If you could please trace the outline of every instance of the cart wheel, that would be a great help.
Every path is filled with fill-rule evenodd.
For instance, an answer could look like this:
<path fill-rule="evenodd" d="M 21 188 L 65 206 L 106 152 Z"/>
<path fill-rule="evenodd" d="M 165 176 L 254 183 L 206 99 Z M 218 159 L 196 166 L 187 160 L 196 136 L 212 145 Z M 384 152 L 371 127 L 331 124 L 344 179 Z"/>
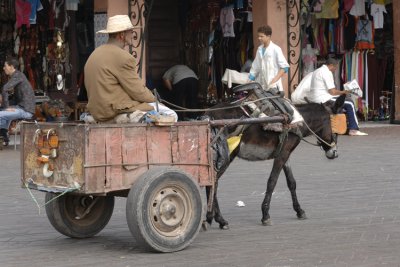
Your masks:
<path fill-rule="evenodd" d="M 201 226 L 204 212 L 199 187 L 193 180 L 184 173 L 176 169 L 154 168 L 139 177 L 138 181 L 134 183 L 129 193 L 127 200 L 126 213 L 129 229 L 139 245 L 149 250 L 160 252 L 172 252 L 181 250 L 188 246 L 194 239 L 197 235 Z"/>
<path fill-rule="evenodd" d="M 77 195 L 67 194 L 60 197 L 56 198 L 58 194 L 50 193 L 46 193 L 45 202 L 55 199 L 46 205 L 46 213 L 50 222 L 55 229 L 62 234 L 74 238 L 85 238 L 94 236 L 102 230 L 107 224 L 112 216 L 114 205 L 114 196 L 105 196 Z"/>

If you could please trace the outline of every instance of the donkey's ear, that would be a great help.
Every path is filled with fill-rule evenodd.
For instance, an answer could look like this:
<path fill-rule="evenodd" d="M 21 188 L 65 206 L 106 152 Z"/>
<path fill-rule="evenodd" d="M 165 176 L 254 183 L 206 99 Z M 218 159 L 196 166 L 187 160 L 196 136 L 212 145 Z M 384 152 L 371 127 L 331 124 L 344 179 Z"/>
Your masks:
<path fill-rule="evenodd" d="M 342 94 L 344 95 L 340 95 L 336 100 L 332 109 L 333 113 L 335 114 L 339 113 L 342 109 L 345 101 L 346 95 Z"/>

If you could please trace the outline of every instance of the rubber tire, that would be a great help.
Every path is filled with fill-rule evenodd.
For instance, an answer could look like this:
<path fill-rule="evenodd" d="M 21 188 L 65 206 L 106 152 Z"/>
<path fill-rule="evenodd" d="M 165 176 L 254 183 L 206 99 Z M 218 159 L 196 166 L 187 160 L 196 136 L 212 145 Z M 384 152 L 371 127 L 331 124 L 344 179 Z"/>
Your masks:
<path fill-rule="evenodd" d="M 112 215 L 114 207 L 114 196 L 93 196 L 99 198 L 98 202 L 94 204 L 91 211 L 82 219 L 76 219 L 76 213 L 74 213 L 73 208 L 69 203 L 78 201 L 85 197 L 92 197 L 88 195 L 77 195 L 67 194 L 54 199 L 58 194 L 47 192 L 45 199 L 46 203 L 51 200 L 55 199 L 46 205 L 46 213 L 49 220 L 52 225 L 57 231 L 66 236 L 73 238 L 86 238 L 91 237 L 99 233 L 108 223 Z"/>
<path fill-rule="evenodd" d="M 181 250 L 187 247 L 196 237 L 201 227 L 205 210 L 202 204 L 202 200 L 199 187 L 197 183 L 185 173 L 177 169 L 165 168 L 154 168 L 145 173 L 133 184 L 127 197 L 126 212 L 128 227 L 141 248 L 142 247 L 146 250 L 158 252 L 173 252 Z M 153 202 L 152 198 L 157 191 L 162 191 L 169 186 L 174 187 L 183 192 L 189 199 L 190 205 L 187 210 L 193 211 L 189 214 L 182 212 L 189 217 L 187 226 L 183 229 L 179 229 L 179 234 L 172 236 L 166 236 L 159 232 L 154 225 L 149 211 Z"/>

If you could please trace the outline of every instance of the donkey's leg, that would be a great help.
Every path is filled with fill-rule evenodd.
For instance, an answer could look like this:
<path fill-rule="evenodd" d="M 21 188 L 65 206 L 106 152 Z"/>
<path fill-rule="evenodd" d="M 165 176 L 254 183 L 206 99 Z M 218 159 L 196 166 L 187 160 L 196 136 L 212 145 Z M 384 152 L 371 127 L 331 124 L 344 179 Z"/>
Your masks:
<path fill-rule="evenodd" d="M 208 211 L 206 215 L 206 220 L 209 225 L 211 225 L 213 218 L 218 223 L 220 228 L 225 230 L 229 229 L 229 225 L 228 221 L 225 220 L 222 215 L 219 207 L 217 195 L 218 185 L 218 179 L 215 183 L 213 199 L 212 208 L 211 206 L 211 211 Z M 211 192 L 211 188 L 207 187 L 206 186 L 207 200 L 208 200 L 210 196 Z M 203 224 L 203 229 L 206 228 Z"/>
<path fill-rule="evenodd" d="M 222 215 L 220 211 L 220 210 L 217 198 L 215 194 L 214 203 L 214 207 L 215 211 L 214 218 L 217 223 L 219 223 L 220 230 L 221 229 L 225 230 L 229 229 L 229 225 L 228 221 L 225 220 Z"/>
<path fill-rule="evenodd" d="M 293 207 L 296 212 L 298 219 L 305 219 L 307 218 L 305 212 L 301 208 L 297 198 L 296 189 L 296 181 L 293 176 L 289 160 L 287 160 L 283 168 L 286 178 L 288 188 L 289 188 L 291 194 L 293 205 Z"/>
<path fill-rule="evenodd" d="M 261 221 L 263 225 L 272 225 L 272 224 L 269 213 L 270 205 L 272 194 L 276 185 L 280 173 L 287 158 L 283 159 L 281 154 L 281 156 L 275 159 L 274 161 L 272 170 L 268 179 L 266 193 L 265 191 L 265 196 L 261 206 L 262 213 L 262 217 Z"/>
<path fill-rule="evenodd" d="M 213 201 L 210 212 L 209 209 L 206 214 L 206 221 L 210 226 L 212 223 L 212 221 L 214 217 L 214 210 L 215 210 L 214 206 L 214 202 Z M 206 190 L 207 202 L 207 204 L 209 200 L 211 196 L 210 197 L 211 191 L 211 187 L 207 186 L 206 185 Z M 203 229 L 206 230 L 207 228 L 207 227 L 203 222 Z"/>

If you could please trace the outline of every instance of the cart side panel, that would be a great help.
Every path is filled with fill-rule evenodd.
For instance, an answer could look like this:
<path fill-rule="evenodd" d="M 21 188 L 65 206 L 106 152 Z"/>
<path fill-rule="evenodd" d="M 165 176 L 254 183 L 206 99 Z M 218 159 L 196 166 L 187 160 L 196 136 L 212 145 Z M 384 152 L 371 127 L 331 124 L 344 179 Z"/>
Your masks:
<path fill-rule="evenodd" d="M 123 128 L 122 141 L 121 145 L 122 149 L 122 162 L 124 171 L 123 172 L 123 188 L 129 188 L 141 174 L 145 173 L 148 169 L 147 161 L 148 163 L 147 155 L 146 146 L 147 148 L 146 131 L 147 133 L 146 127 L 133 127 L 131 128 Z"/>
<path fill-rule="evenodd" d="M 202 166 L 199 171 L 199 184 L 202 185 L 213 185 L 214 170 L 213 166 L 212 153 L 211 148 L 209 145 L 211 139 L 210 132 L 210 128 L 206 126 L 204 127 L 200 127 L 199 130 L 199 151 L 200 163 L 202 164 L 209 165 L 206 167 L 207 166 Z"/>
<path fill-rule="evenodd" d="M 87 192 L 96 193 L 101 193 L 105 191 L 106 177 L 106 128 L 94 127 L 87 126 L 86 135 L 86 142 L 85 165 L 85 188 Z"/>
<path fill-rule="evenodd" d="M 83 174 L 84 170 L 83 166 L 84 158 L 84 127 L 78 126 L 74 124 L 44 123 L 23 123 L 21 127 L 21 144 L 22 184 L 30 184 L 31 189 L 36 187 L 41 190 L 47 188 L 61 189 L 64 188 L 74 188 L 79 184 L 82 188 L 84 184 Z M 46 134 L 51 128 L 59 139 L 59 144 L 55 153 L 56 157 L 50 157 L 49 162 L 51 166 L 49 170 L 53 172 L 52 176 L 45 177 L 43 173 L 44 168 L 44 164 L 39 162 L 38 159 L 41 155 L 39 149 L 34 141 L 42 133 Z"/>
<path fill-rule="evenodd" d="M 177 166 L 193 176 L 201 186 L 207 185 L 211 185 L 212 183 L 213 168 L 211 165 L 211 152 L 209 146 L 209 130 L 208 125 L 180 125 L 177 127 L 172 127 L 171 132 L 171 136 L 175 136 L 178 138 L 170 138 L 173 142 L 172 148 L 173 164 Z"/>
<path fill-rule="evenodd" d="M 123 188 L 123 171 L 121 167 L 122 157 L 122 145 L 123 147 L 122 138 L 122 128 L 106 128 L 106 140 L 105 138 L 106 145 L 106 161 L 108 166 L 106 168 L 106 182 L 105 186 L 106 190 L 113 189 L 118 189 Z"/>
<path fill-rule="evenodd" d="M 105 125 L 87 126 L 85 173 L 85 193 L 104 193 L 129 189 L 139 176 L 154 166 L 173 166 L 183 170 L 192 176 L 200 186 L 212 185 L 214 175 L 211 150 L 209 146 L 210 138 L 209 124 L 181 124 L 177 123 L 171 126 L 152 126 L 140 124 L 134 125 Z"/>
<path fill-rule="evenodd" d="M 178 149 L 176 157 L 174 163 L 182 163 L 185 165 L 181 165 L 181 168 L 192 175 L 198 182 L 199 178 L 199 168 L 202 168 L 199 165 L 200 161 L 199 152 L 199 131 L 200 127 L 184 126 L 180 126 L 178 133 Z"/>
<path fill-rule="evenodd" d="M 171 150 L 172 152 L 171 136 L 170 127 L 147 127 L 147 154 L 148 162 L 151 166 L 159 166 L 163 164 L 168 164 L 172 163 L 172 157 Z"/>

